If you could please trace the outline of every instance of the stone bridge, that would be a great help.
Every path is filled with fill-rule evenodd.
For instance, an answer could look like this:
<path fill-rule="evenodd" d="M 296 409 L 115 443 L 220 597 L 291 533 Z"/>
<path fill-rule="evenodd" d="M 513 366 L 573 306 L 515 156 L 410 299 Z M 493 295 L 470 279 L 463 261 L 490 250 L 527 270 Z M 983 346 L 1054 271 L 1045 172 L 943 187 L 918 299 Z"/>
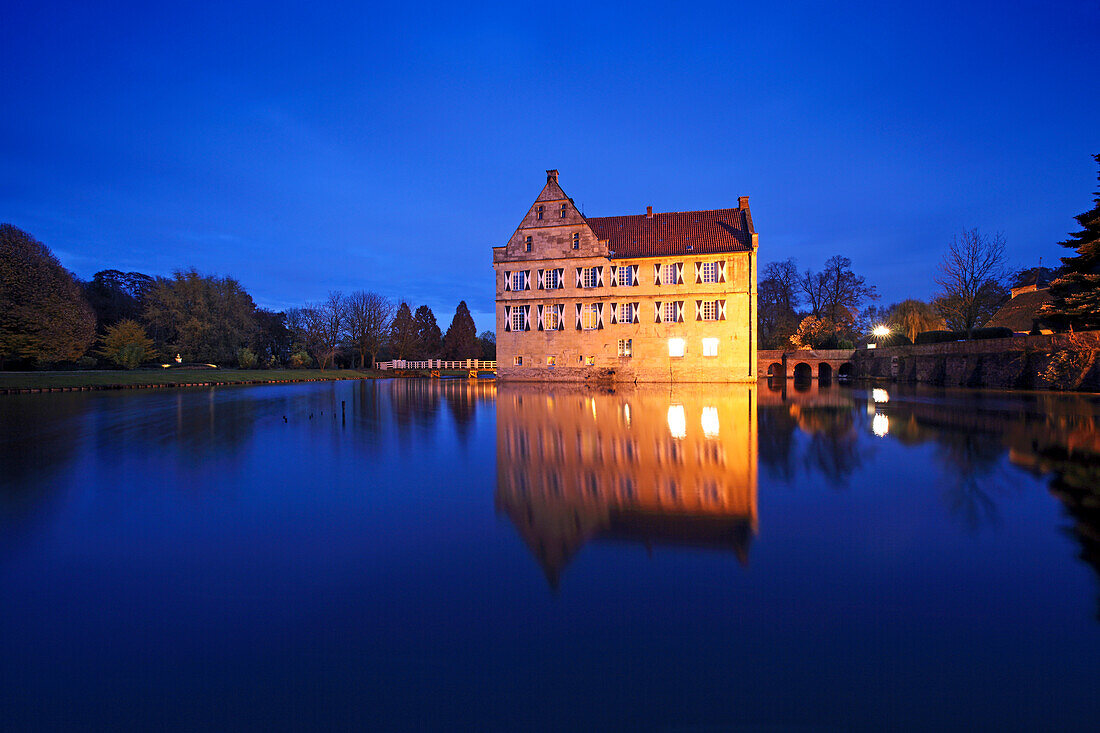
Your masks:
<path fill-rule="evenodd" d="M 786 378 L 830 380 L 836 377 L 851 377 L 855 375 L 852 359 L 855 350 L 758 350 L 758 374 L 762 377 L 781 377 Z"/>

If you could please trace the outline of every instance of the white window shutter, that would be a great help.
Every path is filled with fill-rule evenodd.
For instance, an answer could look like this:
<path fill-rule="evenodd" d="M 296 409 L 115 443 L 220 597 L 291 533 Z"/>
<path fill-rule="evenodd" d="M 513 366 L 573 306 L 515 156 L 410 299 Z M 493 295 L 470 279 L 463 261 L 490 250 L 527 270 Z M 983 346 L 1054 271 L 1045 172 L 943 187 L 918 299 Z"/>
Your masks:
<path fill-rule="evenodd" d="M 542 268 L 537 271 L 537 281 L 536 286 L 538 290 L 544 289 L 545 285 L 545 272 Z"/>
<path fill-rule="evenodd" d="M 523 309 L 524 330 L 527 331 L 531 330 L 531 320 L 530 316 L 531 312 L 531 306 L 526 304 Z"/>
<path fill-rule="evenodd" d="M 683 322 L 684 319 L 683 314 L 683 301 L 677 301 L 675 305 L 676 305 L 676 322 Z"/>
<path fill-rule="evenodd" d="M 702 282 L 702 274 L 701 276 L 702 268 L 702 263 L 697 261 L 694 263 L 695 275 L 695 283 L 698 284 Z"/>
<path fill-rule="evenodd" d="M 531 272 L 531 270 L 524 271 L 524 290 L 530 290 L 531 286 Z"/>
<path fill-rule="evenodd" d="M 610 324 L 615 325 L 617 322 L 617 304 L 613 302 L 610 305 Z"/>
<path fill-rule="evenodd" d="M 720 283 L 724 283 L 727 281 L 726 272 L 727 262 L 723 260 L 718 262 L 718 280 Z"/>
<path fill-rule="evenodd" d="M 505 324 L 504 329 L 506 332 L 511 331 L 511 306 L 504 306 L 505 320 Z"/>
<path fill-rule="evenodd" d="M 726 320 L 726 300 L 717 300 L 717 314 L 718 320 Z"/>
<path fill-rule="evenodd" d="M 576 330 L 581 330 L 582 326 L 582 320 L 581 316 L 582 312 L 582 304 L 578 303 L 576 305 L 576 317 L 575 326 Z"/>
<path fill-rule="evenodd" d="M 631 279 L 630 286 L 638 286 L 638 275 L 639 265 L 631 265 Z"/>
<path fill-rule="evenodd" d="M 558 268 L 557 287 L 559 288 L 564 288 L 564 276 L 565 268 Z"/>
<path fill-rule="evenodd" d="M 618 279 L 617 272 L 618 274 L 618 266 L 610 266 L 610 287 L 616 287 L 618 283 L 617 281 Z"/>
<path fill-rule="evenodd" d="M 704 302 L 700 300 L 695 301 L 696 306 L 695 311 L 695 321 L 702 321 L 702 314 L 703 308 L 702 303 Z"/>
<path fill-rule="evenodd" d="M 543 314 L 544 306 L 540 303 L 537 307 L 537 311 L 536 328 L 540 331 L 544 330 L 543 324 L 544 324 Z"/>
<path fill-rule="evenodd" d="M 604 303 L 599 303 L 597 307 L 597 329 L 604 329 Z"/>
<path fill-rule="evenodd" d="M 509 276 L 512 274 L 508 271 L 504 271 L 505 281 L 505 286 L 504 288 L 505 292 L 511 291 L 511 277 Z"/>
<path fill-rule="evenodd" d="M 681 263 L 676 263 L 675 284 L 683 284 L 683 275 L 682 277 L 684 263 L 680 262 Z"/>
<path fill-rule="evenodd" d="M 556 306 L 558 311 L 558 330 L 565 330 L 564 321 L 564 314 L 565 304 L 560 304 Z"/>
<path fill-rule="evenodd" d="M 597 282 L 596 280 L 597 287 L 604 287 L 604 267 L 600 265 L 597 269 Z"/>
<path fill-rule="evenodd" d="M 655 323 L 662 323 L 662 303 L 658 300 L 655 304 Z"/>
<path fill-rule="evenodd" d="M 576 287 L 581 288 L 583 283 L 582 268 L 576 268 Z"/>
<path fill-rule="evenodd" d="M 654 285 L 661 285 L 661 265 L 658 263 L 654 265 Z"/>
<path fill-rule="evenodd" d="M 632 323 L 639 324 L 640 303 L 634 303 L 632 310 Z"/>

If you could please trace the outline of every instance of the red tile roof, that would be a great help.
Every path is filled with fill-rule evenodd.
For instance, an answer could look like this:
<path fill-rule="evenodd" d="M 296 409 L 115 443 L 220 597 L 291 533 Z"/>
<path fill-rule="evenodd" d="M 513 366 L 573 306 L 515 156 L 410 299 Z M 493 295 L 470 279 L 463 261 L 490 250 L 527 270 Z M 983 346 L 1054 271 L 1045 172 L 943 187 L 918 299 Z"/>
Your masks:
<path fill-rule="evenodd" d="M 746 210 L 733 208 L 704 211 L 657 213 L 650 217 L 645 214 L 592 218 L 586 220 L 600 240 L 609 240 L 612 256 L 617 258 L 736 252 L 751 250 L 751 221 Z"/>

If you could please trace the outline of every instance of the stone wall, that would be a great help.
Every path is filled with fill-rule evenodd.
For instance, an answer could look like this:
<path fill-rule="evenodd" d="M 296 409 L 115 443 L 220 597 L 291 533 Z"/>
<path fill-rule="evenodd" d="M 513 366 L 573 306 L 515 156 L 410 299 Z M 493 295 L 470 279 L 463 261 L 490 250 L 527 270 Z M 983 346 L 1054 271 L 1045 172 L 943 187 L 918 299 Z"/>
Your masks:
<path fill-rule="evenodd" d="M 985 387 L 1007 389 L 1045 389 L 1054 387 L 1043 376 L 1055 352 L 1066 348 L 1085 352 L 1088 358 L 1071 380 L 1069 388 L 1100 391 L 1100 360 L 1095 357 L 1100 348 L 1100 332 L 1077 333 L 1013 337 L 1009 338 L 857 350 L 853 358 L 858 378 L 898 381 L 950 386 Z"/>

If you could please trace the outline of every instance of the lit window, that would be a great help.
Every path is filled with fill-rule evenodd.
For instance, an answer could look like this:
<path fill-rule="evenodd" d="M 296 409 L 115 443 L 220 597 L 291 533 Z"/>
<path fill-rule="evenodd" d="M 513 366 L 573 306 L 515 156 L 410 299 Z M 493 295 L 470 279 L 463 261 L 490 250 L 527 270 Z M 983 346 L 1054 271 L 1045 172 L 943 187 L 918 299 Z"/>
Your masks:
<path fill-rule="evenodd" d="M 513 362 L 515 366 L 521 366 L 523 363 L 523 357 L 521 356 L 514 356 Z"/>
<path fill-rule="evenodd" d="M 703 352 L 703 356 L 717 356 L 718 352 L 719 338 L 702 338 Z"/>
<path fill-rule="evenodd" d="M 633 322 L 634 310 L 634 304 L 630 303 L 619 303 L 617 307 L 617 312 L 616 317 L 619 323 L 624 323 L 628 324 Z"/>
<path fill-rule="evenodd" d="M 590 366 L 595 365 L 596 360 L 596 356 L 585 356 L 585 365 Z"/>
<path fill-rule="evenodd" d="M 532 236 L 527 236 L 525 240 L 525 252 L 532 252 Z"/>
<path fill-rule="evenodd" d="M 668 410 L 667 416 L 667 420 L 670 432 L 673 438 L 682 439 L 686 437 L 686 417 L 683 405 L 671 405 Z"/>
<path fill-rule="evenodd" d="M 685 341 L 681 338 L 672 338 L 668 340 L 669 357 L 683 357 L 685 353 Z"/>
<path fill-rule="evenodd" d="M 703 263 L 701 270 L 702 283 L 718 283 L 718 270 L 716 262 Z"/>
<path fill-rule="evenodd" d="M 546 360 L 547 366 L 556 366 L 556 356 L 552 355 L 547 355 Z"/>
<path fill-rule="evenodd" d="M 599 314 L 599 306 L 595 303 L 582 306 L 582 330 L 592 330 L 598 328 Z"/>
<path fill-rule="evenodd" d="M 543 218 L 544 207 L 542 205 L 538 205 L 536 211 L 536 218 L 541 221 Z"/>
<path fill-rule="evenodd" d="M 674 322 L 677 320 L 676 315 L 677 315 L 676 302 L 666 302 L 663 306 L 663 320 L 666 322 Z"/>
<path fill-rule="evenodd" d="M 543 315 L 543 326 L 544 330 L 557 330 L 560 324 L 558 311 L 555 305 L 551 305 L 544 308 Z"/>
<path fill-rule="evenodd" d="M 717 320 L 717 301 L 704 301 L 702 304 L 702 313 L 701 311 L 702 320 L 709 321 Z"/>
<path fill-rule="evenodd" d="M 515 272 L 511 273 L 511 290 L 516 291 L 524 290 L 525 278 L 525 273 L 521 271 L 522 272 Z"/>
<path fill-rule="evenodd" d="M 598 279 L 598 271 L 596 267 L 592 267 L 590 268 L 584 268 L 582 275 L 583 276 L 582 285 L 585 288 L 593 288 L 597 287 Z"/>
<path fill-rule="evenodd" d="M 517 307 L 513 307 L 511 313 L 511 326 L 513 331 L 519 331 L 524 329 L 524 308 Z"/>
<path fill-rule="evenodd" d="M 563 270 L 559 269 L 549 270 L 544 272 L 544 287 L 547 289 L 558 289 L 562 288 L 562 276 Z"/>
<path fill-rule="evenodd" d="M 560 207 L 560 218 L 565 218 L 566 216 L 566 204 L 562 203 Z"/>
<path fill-rule="evenodd" d="M 672 263 L 662 265 L 662 273 L 661 280 L 662 284 L 676 284 L 676 265 Z"/>
<path fill-rule="evenodd" d="M 580 240 L 579 233 L 573 233 L 572 247 L 575 251 L 579 249 Z"/>
<path fill-rule="evenodd" d="M 718 412 L 716 407 L 702 407 L 701 424 L 705 438 L 715 438 L 719 436 L 719 419 Z"/>
<path fill-rule="evenodd" d="M 632 339 L 618 339 L 618 357 L 632 357 Z"/>
<path fill-rule="evenodd" d="M 629 266 L 618 266 L 617 271 L 617 284 L 620 286 L 630 286 L 632 283 L 632 268 Z"/>

